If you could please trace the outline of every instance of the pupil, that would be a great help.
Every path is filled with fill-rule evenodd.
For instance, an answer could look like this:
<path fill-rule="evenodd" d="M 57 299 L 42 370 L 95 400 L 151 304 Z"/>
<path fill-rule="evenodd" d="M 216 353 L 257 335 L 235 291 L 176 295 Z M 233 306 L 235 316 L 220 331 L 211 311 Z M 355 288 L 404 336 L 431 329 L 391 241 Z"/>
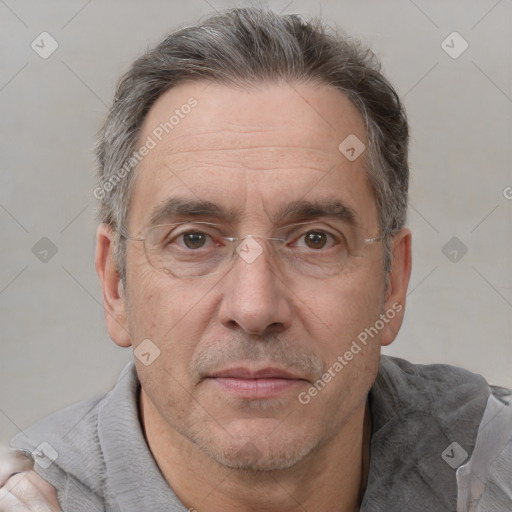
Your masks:
<path fill-rule="evenodd" d="M 311 232 L 306 235 L 306 243 L 310 248 L 314 248 L 315 249 L 324 247 L 326 242 L 326 238 L 324 233 L 316 232 Z"/>
<path fill-rule="evenodd" d="M 186 246 L 191 249 L 200 247 L 204 244 L 205 238 L 204 234 L 200 233 L 186 233 L 188 234 L 184 234 L 184 241 Z"/>

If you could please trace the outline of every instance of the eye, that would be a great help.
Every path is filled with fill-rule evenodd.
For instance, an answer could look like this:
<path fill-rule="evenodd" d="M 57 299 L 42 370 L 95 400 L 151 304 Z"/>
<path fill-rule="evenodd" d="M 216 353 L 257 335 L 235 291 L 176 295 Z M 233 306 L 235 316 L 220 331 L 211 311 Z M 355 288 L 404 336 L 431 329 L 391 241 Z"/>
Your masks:
<path fill-rule="evenodd" d="M 304 241 L 307 246 L 312 249 L 321 249 L 326 245 L 328 241 L 328 237 L 325 232 L 317 231 L 310 231 L 304 235 Z"/>
<path fill-rule="evenodd" d="M 195 226 L 187 225 L 177 229 L 173 229 L 161 238 L 161 247 L 168 250 L 197 251 L 203 249 L 209 249 L 218 247 L 220 245 L 219 240 L 222 238 L 215 228 L 209 226 L 205 229 L 201 226 Z"/>
<path fill-rule="evenodd" d="M 180 235 L 179 235 L 186 247 L 190 249 L 197 249 L 203 247 L 207 240 L 208 235 L 204 233 L 195 231 L 193 232 L 186 232 Z"/>
<path fill-rule="evenodd" d="M 310 230 L 305 233 L 301 234 L 298 238 L 296 244 L 299 247 L 305 247 L 310 249 L 317 250 L 323 249 L 331 245 L 335 242 L 335 236 L 326 231 L 318 229 L 314 230 Z"/>
<path fill-rule="evenodd" d="M 206 258 L 212 256 L 212 252 L 222 248 L 223 244 L 223 232 L 217 225 L 210 223 L 184 223 L 182 224 L 169 224 L 157 225 L 150 229 L 145 239 L 145 249 L 151 253 L 157 253 L 166 257 L 183 258 L 192 257 L 193 254 L 195 258 Z"/>

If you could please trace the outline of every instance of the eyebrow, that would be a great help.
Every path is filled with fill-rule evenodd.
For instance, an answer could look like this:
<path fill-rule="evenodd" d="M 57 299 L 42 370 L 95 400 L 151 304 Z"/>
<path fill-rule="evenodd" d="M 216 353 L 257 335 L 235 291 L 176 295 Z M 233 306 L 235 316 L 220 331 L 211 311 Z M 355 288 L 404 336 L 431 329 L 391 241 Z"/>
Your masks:
<path fill-rule="evenodd" d="M 231 223 L 242 213 L 241 207 L 234 209 L 225 207 L 207 200 L 172 197 L 163 203 L 156 206 L 151 214 L 150 227 L 165 222 L 172 222 L 191 218 Z M 276 212 L 274 220 L 275 224 L 287 222 L 299 222 L 321 218 L 325 218 L 343 222 L 357 228 L 360 224 L 359 217 L 356 211 L 341 200 L 337 199 L 316 200 L 312 201 L 303 199 L 294 201 L 283 206 Z"/>
<path fill-rule="evenodd" d="M 353 227 L 357 227 L 360 223 L 358 214 L 355 210 L 337 197 L 336 199 L 331 199 L 308 201 L 310 200 L 300 200 L 294 201 L 284 206 L 277 212 L 276 221 L 281 222 L 285 220 L 289 221 L 298 222 L 321 218 L 326 218 L 339 221 L 349 224 Z"/>
<path fill-rule="evenodd" d="M 163 221 L 173 221 L 182 218 L 200 218 L 228 222 L 237 217 L 238 210 L 229 209 L 207 200 L 193 199 L 178 197 L 172 197 L 163 203 L 156 206 L 151 215 L 150 222 L 150 226 L 159 224 Z"/>

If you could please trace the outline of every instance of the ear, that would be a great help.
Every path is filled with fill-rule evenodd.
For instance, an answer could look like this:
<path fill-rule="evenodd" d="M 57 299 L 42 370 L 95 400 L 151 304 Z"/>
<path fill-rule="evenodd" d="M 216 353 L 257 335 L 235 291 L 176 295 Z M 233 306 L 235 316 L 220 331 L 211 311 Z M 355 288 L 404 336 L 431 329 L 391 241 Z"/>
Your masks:
<path fill-rule="evenodd" d="M 122 347 L 128 347 L 132 344 L 128 331 L 126 305 L 126 299 L 122 282 L 116 264 L 114 254 L 114 233 L 111 227 L 105 224 L 101 224 L 98 228 L 97 233 L 95 262 L 95 266 L 102 285 L 105 317 L 108 331 L 111 338 L 116 344 Z"/>
<path fill-rule="evenodd" d="M 409 228 L 402 228 L 393 238 L 391 253 L 391 266 L 385 300 L 384 309 L 385 316 L 389 319 L 382 332 L 381 339 L 381 345 L 384 346 L 391 344 L 395 339 L 402 324 L 405 308 L 406 297 L 412 266 L 411 244 L 412 236 Z"/>

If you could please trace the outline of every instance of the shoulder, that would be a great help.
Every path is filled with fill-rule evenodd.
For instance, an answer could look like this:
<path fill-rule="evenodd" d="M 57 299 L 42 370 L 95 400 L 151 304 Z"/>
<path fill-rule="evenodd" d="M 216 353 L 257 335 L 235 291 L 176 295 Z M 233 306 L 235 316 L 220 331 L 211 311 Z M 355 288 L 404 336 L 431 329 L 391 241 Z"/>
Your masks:
<path fill-rule="evenodd" d="M 428 411 L 439 417 L 445 415 L 450 418 L 470 414 L 481 417 L 487 401 L 491 393 L 491 388 L 482 376 L 462 368 L 446 364 L 417 364 L 398 358 L 386 356 L 381 356 L 379 371 L 372 390 L 372 395 L 380 401 L 386 410 L 393 411 L 419 410 Z"/>
<path fill-rule="evenodd" d="M 486 381 L 483 377 L 470 371 L 460 367 L 447 364 L 416 364 L 401 358 L 386 356 L 381 356 L 379 373 L 379 377 L 384 380 L 389 379 L 401 383 L 409 382 L 413 384 L 418 383 L 422 389 L 426 385 L 432 388 L 441 388 L 449 384 L 460 384 L 471 383 L 479 385 L 483 385 Z"/>
<path fill-rule="evenodd" d="M 102 451 L 101 430 L 98 425 L 103 408 L 116 406 L 121 401 L 133 402 L 133 388 L 136 381 L 136 375 L 132 362 L 122 371 L 115 387 L 111 391 L 102 393 L 52 414 L 16 435 L 11 441 L 11 447 L 30 451 L 35 461 L 35 471 L 57 489 L 60 503 L 67 502 L 74 496 L 80 496 L 88 502 L 80 509 L 96 510 L 95 506 L 102 503 L 105 490 L 105 463 Z"/>
<path fill-rule="evenodd" d="M 11 447 L 28 450 L 32 452 L 40 466 L 53 464 L 62 465 L 71 457 L 76 458 L 80 456 L 87 460 L 92 458 L 97 444 L 97 424 L 98 412 L 107 394 L 103 393 L 96 396 L 63 409 L 37 422 L 15 436 L 11 441 Z"/>
<path fill-rule="evenodd" d="M 512 509 L 512 395 L 510 390 L 490 385 L 483 377 L 462 368 L 445 364 L 424 365 L 382 355 L 378 374 L 369 396 L 373 423 L 372 446 L 373 470 L 371 474 L 374 485 L 368 494 L 368 502 L 382 500 L 377 491 L 387 488 L 387 504 L 399 503 L 406 487 L 413 490 L 416 504 L 436 503 L 437 510 L 453 509 L 457 506 L 481 503 L 483 508 L 458 508 L 464 510 L 505 512 Z"/>
<path fill-rule="evenodd" d="M 491 394 L 489 398 L 479 427 L 474 450 L 467 462 L 457 470 L 457 477 L 459 492 L 459 503 L 464 507 L 469 507 L 476 512 L 483 512 L 490 510 L 499 512 L 512 510 L 512 391 L 503 387 L 491 386 Z"/>

